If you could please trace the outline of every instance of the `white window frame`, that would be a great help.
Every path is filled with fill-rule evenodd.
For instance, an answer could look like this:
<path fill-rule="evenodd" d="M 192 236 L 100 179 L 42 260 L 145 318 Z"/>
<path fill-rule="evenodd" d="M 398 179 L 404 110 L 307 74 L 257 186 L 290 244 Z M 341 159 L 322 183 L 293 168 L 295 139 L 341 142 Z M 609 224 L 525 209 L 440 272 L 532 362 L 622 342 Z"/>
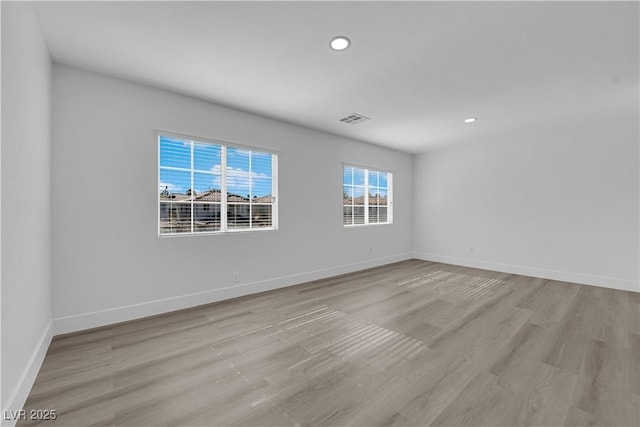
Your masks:
<path fill-rule="evenodd" d="M 278 164 L 279 152 L 266 148 L 233 143 L 208 138 L 198 137 L 164 131 L 157 131 L 156 136 L 157 158 L 157 180 L 156 184 L 157 204 L 157 227 L 158 237 L 164 238 L 169 237 L 212 235 L 253 232 L 270 231 L 278 230 Z M 161 168 L 160 163 L 160 143 L 161 137 L 173 138 L 187 142 L 191 142 L 191 164 L 190 169 L 193 180 L 194 163 L 193 143 L 200 143 L 221 146 L 220 161 L 221 168 L 220 177 L 220 189 L 221 193 L 220 208 L 220 230 L 214 231 L 194 231 L 194 202 L 191 203 L 191 231 L 178 233 L 161 233 L 161 216 L 159 183 L 161 182 L 160 175 Z M 272 155 L 272 209 L 271 227 L 257 227 L 229 228 L 227 222 L 227 180 L 226 172 L 228 148 L 234 148 Z"/>
<path fill-rule="evenodd" d="M 343 162 L 342 167 L 342 194 L 344 194 L 344 171 L 345 167 L 350 167 L 364 170 L 364 224 L 344 224 L 344 200 L 342 204 L 343 212 L 342 224 L 344 228 L 363 227 L 381 225 L 389 225 L 393 224 L 393 172 L 389 170 L 381 168 L 365 166 L 352 163 Z M 369 171 L 374 172 L 378 172 L 387 173 L 387 222 L 369 222 Z M 352 219 L 354 214 L 352 211 Z"/>

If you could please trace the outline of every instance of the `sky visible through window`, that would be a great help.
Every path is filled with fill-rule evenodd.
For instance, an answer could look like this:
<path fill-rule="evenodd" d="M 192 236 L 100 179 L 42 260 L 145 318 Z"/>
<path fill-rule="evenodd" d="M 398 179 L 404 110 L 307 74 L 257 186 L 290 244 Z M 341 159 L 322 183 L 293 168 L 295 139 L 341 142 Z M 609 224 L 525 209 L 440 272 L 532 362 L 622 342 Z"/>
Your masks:
<path fill-rule="evenodd" d="M 227 163 L 226 167 L 227 183 L 227 192 L 245 197 L 262 197 L 272 194 L 272 155 L 233 147 L 227 147 Z M 160 171 L 159 190 L 175 194 L 187 194 L 191 187 L 191 141 L 161 136 L 160 141 Z M 198 194 L 211 190 L 221 190 L 222 146 L 213 144 L 193 142 L 193 190 Z"/>
<path fill-rule="evenodd" d="M 369 186 L 370 194 L 382 197 L 386 197 L 388 189 L 388 175 L 386 172 L 372 171 L 368 171 L 362 168 L 345 165 L 343 173 L 343 184 L 345 196 L 355 199 L 364 195 L 365 187 L 365 173 L 369 174 L 368 182 Z"/>

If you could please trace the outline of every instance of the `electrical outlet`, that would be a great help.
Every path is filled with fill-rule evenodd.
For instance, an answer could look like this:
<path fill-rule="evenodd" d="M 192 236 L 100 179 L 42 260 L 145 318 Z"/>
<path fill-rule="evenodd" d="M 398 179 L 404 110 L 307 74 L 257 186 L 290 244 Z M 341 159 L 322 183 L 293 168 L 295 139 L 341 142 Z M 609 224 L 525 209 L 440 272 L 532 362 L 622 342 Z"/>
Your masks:
<path fill-rule="evenodd" d="M 469 247 L 469 252 L 470 254 L 474 254 L 475 249 L 473 248 L 475 247 Z"/>
<path fill-rule="evenodd" d="M 369 254 L 373 254 L 373 249 L 371 246 L 369 249 Z"/>
<path fill-rule="evenodd" d="M 238 283 L 239 281 L 238 272 L 233 272 L 232 275 L 232 282 L 234 283 Z"/>

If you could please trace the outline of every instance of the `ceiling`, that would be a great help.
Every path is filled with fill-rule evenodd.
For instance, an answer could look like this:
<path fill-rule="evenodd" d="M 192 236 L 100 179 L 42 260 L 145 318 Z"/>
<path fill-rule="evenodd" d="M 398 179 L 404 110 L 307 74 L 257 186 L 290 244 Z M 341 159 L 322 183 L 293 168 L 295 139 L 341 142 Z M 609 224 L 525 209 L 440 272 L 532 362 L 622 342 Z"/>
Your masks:
<path fill-rule="evenodd" d="M 413 153 L 469 139 L 475 135 L 530 125 L 540 121 L 616 109 L 637 108 L 639 96 L 639 2 L 360 2 L 43 2 L 35 5 L 53 61 L 131 80 L 315 129 Z M 328 48 L 332 36 L 347 35 L 353 43 L 347 51 L 337 52 Z M 372 118 L 355 126 L 338 121 L 353 112 Z M 474 124 L 463 123 L 467 117 L 478 117 Z"/>

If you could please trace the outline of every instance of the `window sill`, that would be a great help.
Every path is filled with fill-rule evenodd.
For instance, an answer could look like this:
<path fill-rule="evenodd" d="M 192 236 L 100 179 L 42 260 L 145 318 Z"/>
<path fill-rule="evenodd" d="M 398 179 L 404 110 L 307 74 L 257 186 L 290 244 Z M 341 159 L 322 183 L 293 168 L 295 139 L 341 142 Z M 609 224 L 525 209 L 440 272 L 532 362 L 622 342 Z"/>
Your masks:
<path fill-rule="evenodd" d="M 347 229 L 350 228 L 358 228 L 367 227 L 374 226 L 372 227 L 378 226 L 391 225 L 394 223 L 392 222 L 386 222 L 384 223 L 379 223 L 361 224 L 343 225 L 343 228 Z"/>
<path fill-rule="evenodd" d="M 244 229 L 221 231 L 204 232 L 184 233 L 172 233 L 158 234 L 158 238 L 162 238 L 183 237 L 190 237 L 209 236 L 237 234 L 254 233 L 266 232 L 271 231 L 277 231 L 279 228 L 271 227 L 266 227 L 262 228 L 248 229 Z"/>

